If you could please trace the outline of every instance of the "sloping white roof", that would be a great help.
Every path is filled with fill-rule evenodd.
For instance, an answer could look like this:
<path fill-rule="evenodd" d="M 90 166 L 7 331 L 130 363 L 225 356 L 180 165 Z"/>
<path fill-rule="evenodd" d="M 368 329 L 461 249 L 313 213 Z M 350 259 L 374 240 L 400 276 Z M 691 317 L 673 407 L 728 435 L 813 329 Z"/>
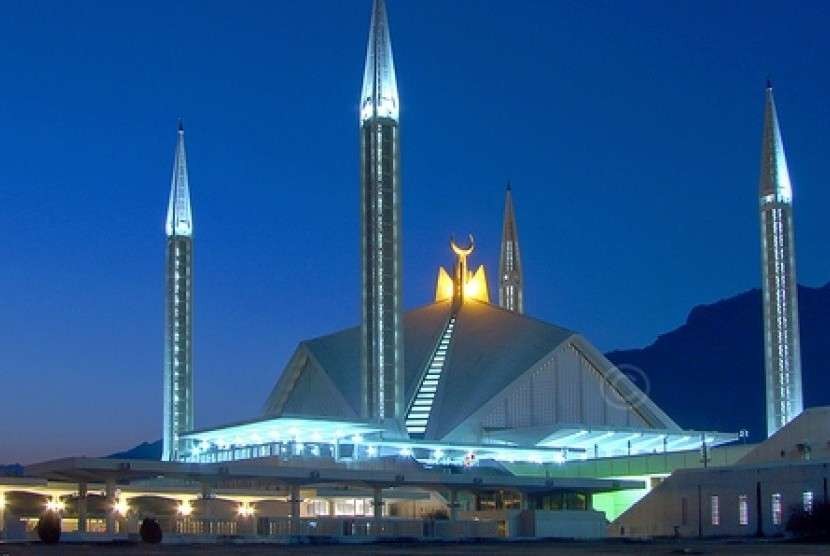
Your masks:
<path fill-rule="evenodd" d="M 638 418 L 637 426 L 658 429 L 680 429 L 671 420 L 580 336 L 570 330 L 482 302 L 467 299 L 456 314 L 455 329 L 424 439 L 442 440 L 452 433 L 454 440 L 466 428 L 474 428 L 483 408 L 540 366 L 565 344 L 579 347 L 603 376 L 613 378 L 614 386 L 627 399 L 632 391 L 637 394 Z M 360 358 L 360 327 L 353 327 L 333 334 L 301 342 L 265 404 L 264 413 L 267 417 L 286 415 L 328 416 L 348 419 L 358 417 L 361 405 Z M 405 374 L 405 398 L 408 403 L 412 398 L 450 315 L 450 301 L 430 304 L 404 314 Z M 603 397 L 603 392 L 596 392 L 595 397 Z M 321 404 L 327 404 L 324 412 L 320 410 Z"/>

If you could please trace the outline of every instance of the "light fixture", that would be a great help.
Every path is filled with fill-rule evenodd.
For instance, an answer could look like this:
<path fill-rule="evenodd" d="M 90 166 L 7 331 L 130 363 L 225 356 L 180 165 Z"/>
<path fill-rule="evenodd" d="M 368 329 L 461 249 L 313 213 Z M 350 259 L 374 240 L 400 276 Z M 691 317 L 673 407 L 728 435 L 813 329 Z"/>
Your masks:
<path fill-rule="evenodd" d="M 186 500 L 181 502 L 177 509 L 178 514 L 182 516 L 186 517 L 192 514 L 193 509 L 189 501 Z"/>
<path fill-rule="evenodd" d="M 64 509 L 64 503 L 59 499 L 51 499 L 47 502 L 46 507 L 47 511 L 56 512 L 62 512 Z"/>
<path fill-rule="evenodd" d="M 412 456 L 412 452 L 410 448 L 405 447 L 400 449 L 399 454 L 400 456 L 404 457 L 408 457 Z"/>
<path fill-rule="evenodd" d="M 368 446 L 366 450 L 367 455 L 371 457 L 375 456 L 377 453 L 377 449 L 373 446 Z"/>
<path fill-rule="evenodd" d="M 242 503 L 238 509 L 238 513 L 240 517 L 250 517 L 254 515 L 255 511 L 254 507 L 247 503 Z"/>
<path fill-rule="evenodd" d="M 129 511 L 129 506 L 126 500 L 119 498 L 113 505 L 113 511 L 123 516 L 125 516 Z"/>

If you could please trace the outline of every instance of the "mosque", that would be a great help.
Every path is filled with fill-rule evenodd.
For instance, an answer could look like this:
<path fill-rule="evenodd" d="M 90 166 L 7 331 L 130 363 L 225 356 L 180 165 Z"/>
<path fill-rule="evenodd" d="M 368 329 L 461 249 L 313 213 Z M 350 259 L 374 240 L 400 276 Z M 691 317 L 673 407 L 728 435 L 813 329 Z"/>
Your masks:
<path fill-rule="evenodd" d="M 401 219 L 399 123 L 400 106 L 385 2 L 374 0 L 359 111 L 361 181 L 361 321 L 357 326 L 300 342 L 278 376 L 260 414 L 248 421 L 195 430 L 193 410 L 193 224 L 183 126 L 179 125 L 167 219 L 166 324 L 162 461 L 68 458 L 29 466 L 23 479 L 0 479 L 0 534 L 26 537 L 43 508 L 61 513 L 67 536 L 82 539 L 94 534 L 116 537 L 136 532 L 138 520 L 149 515 L 159 520 L 168 535 L 285 537 L 289 536 L 449 538 L 478 537 L 604 537 L 624 522 L 635 529 L 661 512 L 652 500 L 660 484 L 676 470 L 728 468 L 760 447 L 735 444 L 737 433 L 685 429 L 663 411 L 581 334 L 525 314 L 523 269 L 511 186 L 506 189 L 501 250 L 493 300 L 485 268 L 474 264 L 476 244 L 472 234 L 462 243 L 450 240 L 454 268 L 439 268 L 433 303 L 404 312 L 401 301 Z M 765 289 L 765 322 L 767 326 L 770 435 L 801 413 L 790 185 L 770 86 L 767 97 L 761 204 Z M 644 516 L 635 503 L 646 495 L 656 509 Z"/>

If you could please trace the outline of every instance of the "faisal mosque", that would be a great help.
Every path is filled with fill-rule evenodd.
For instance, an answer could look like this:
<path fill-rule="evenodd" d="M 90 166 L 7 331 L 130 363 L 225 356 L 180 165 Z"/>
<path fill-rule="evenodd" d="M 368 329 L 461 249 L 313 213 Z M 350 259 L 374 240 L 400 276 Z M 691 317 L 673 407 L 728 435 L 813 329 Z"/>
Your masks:
<path fill-rule="evenodd" d="M 688 430 L 671 418 L 581 334 L 525 314 L 524 276 L 512 187 L 506 186 L 499 267 L 491 276 L 476 262 L 475 236 L 449 242 L 455 265 L 438 269 L 432 303 L 407 311 L 402 307 L 402 228 L 400 105 L 388 18 L 384 0 L 373 0 L 358 116 L 360 169 L 361 315 L 354 327 L 299 341 L 259 412 L 249 420 L 206 429 L 194 429 L 193 296 L 194 223 L 183 126 L 179 123 L 166 225 L 166 287 L 162 461 L 70 458 L 28 466 L 22 479 L 0 479 L 0 535 L 26 537 L 43 508 L 60 513 L 67 538 L 130 535 L 145 516 L 159 520 L 167 536 L 296 537 L 322 535 L 334 538 L 598 537 L 639 533 L 696 534 L 720 534 L 730 507 L 735 506 L 734 534 L 777 533 L 781 526 L 781 496 L 792 497 L 777 483 L 799 459 L 795 445 L 826 442 L 828 412 L 802 410 L 791 185 L 771 85 L 767 86 L 760 186 L 760 207 L 768 430 L 776 449 L 737 443 L 737 432 Z M 679 495 L 660 484 L 683 480 L 683 470 L 703 474 L 721 468 L 742 477 L 760 468 L 772 469 L 764 486 L 712 483 L 717 493 Z M 793 486 L 798 492 L 822 495 L 820 485 Z M 799 418 L 798 442 L 787 436 L 791 420 Z"/>

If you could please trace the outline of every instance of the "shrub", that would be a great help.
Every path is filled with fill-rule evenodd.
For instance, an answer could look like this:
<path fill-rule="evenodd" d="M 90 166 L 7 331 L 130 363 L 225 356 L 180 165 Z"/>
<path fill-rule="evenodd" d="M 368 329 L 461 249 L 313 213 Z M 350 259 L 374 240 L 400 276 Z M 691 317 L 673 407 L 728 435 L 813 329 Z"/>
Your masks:
<path fill-rule="evenodd" d="M 786 527 L 787 531 L 797 537 L 810 538 L 820 538 L 825 539 L 830 538 L 830 504 L 826 503 L 815 503 L 811 512 L 807 512 L 800 508 L 793 511 L 787 523 Z"/>
<path fill-rule="evenodd" d="M 61 531 L 61 520 L 56 512 L 50 510 L 42 514 L 38 520 L 37 529 L 38 538 L 45 544 L 55 544 L 59 542 Z"/>
<path fill-rule="evenodd" d="M 146 543 L 157 544 L 161 542 L 162 538 L 162 531 L 160 526 L 156 520 L 151 518 L 144 518 L 141 524 L 139 531 L 141 539 Z"/>

